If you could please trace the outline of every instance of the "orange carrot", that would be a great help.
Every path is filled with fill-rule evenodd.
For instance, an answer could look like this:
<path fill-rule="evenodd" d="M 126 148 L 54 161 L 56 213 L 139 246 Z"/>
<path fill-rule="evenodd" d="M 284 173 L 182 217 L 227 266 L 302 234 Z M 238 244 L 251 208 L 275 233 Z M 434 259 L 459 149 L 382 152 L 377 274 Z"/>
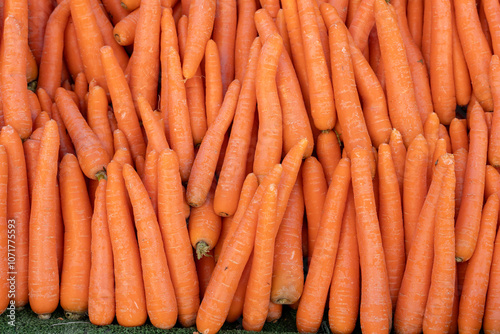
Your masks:
<path fill-rule="evenodd" d="M 243 310 L 246 292 L 253 260 L 253 252 L 252 252 L 246 265 L 244 269 L 233 298 L 226 320 L 228 322 L 234 322 L 240 318 L 243 313 Z"/>
<path fill-rule="evenodd" d="M 500 322 L 500 314 L 499 310 L 500 300 L 500 285 L 498 284 L 500 277 L 500 233 L 497 233 L 495 241 L 489 277 L 489 282 L 486 300 L 483 322 L 483 329 L 485 333 L 492 334 L 498 330 Z"/>
<path fill-rule="evenodd" d="M 196 271 L 197 271 L 200 288 L 200 299 L 203 299 L 204 294 L 208 285 L 213 271 L 215 267 L 215 262 L 213 254 L 213 251 L 210 251 L 207 256 L 205 256 L 200 259 L 195 259 L 196 265 Z"/>
<path fill-rule="evenodd" d="M 237 3 L 233 0 L 219 0 L 217 3 L 212 37 L 219 50 L 223 92 L 225 94 L 230 84 L 234 79 L 235 65 L 235 42 L 237 22 Z"/>
<path fill-rule="evenodd" d="M 112 157 L 114 153 L 113 142 L 113 137 L 107 115 L 108 109 L 108 103 L 105 91 L 101 86 L 95 86 L 89 90 L 87 118 L 90 127 L 98 137 L 102 145 L 110 157 Z"/>
<path fill-rule="evenodd" d="M 237 3 L 238 11 L 238 15 L 236 31 L 235 50 L 234 64 L 235 70 L 235 78 L 244 84 L 244 79 L 251 53 L 251 47 L 257 34 L 253 17 L 254 14 L 257 9 L 257 5 L 255 1 L 238 0 Z"/>
<path fill-rule="evenodd" d="M 13 234 L 15 226 L 12 221 L 7 220 L 7 206 L 8 166 L 8 156 L 5 147 L 0 145 L 0 229 L 1 233 L 0 242 L 0 251 L 5 257 L 5 261 L 1 261 L 1 275 L 2 283 L 0 286 L 1 295 L 0 300 L 0 312 L 4 312 L 11 303 L 10 299 L 12 296 L 12 292 L 10 291 L 10 286 L 9 273 L 13 271 L 9 269 L 9 245 L 14 245 L 15 234 Z M 15 303 L 13 300 L 12 304 L 15 308 Z"/>
<path fill-rule="evenodd" d="M 341 151 L 339 142 L 336 133 L 333 131 L 322 131 L 318 137 L 317 142 L 317 151 L 318 159 L 323 167 L 323 168 L 328 185 L 331 183 L 334 171 L 337 165 L 341 158 Z"/>
<path fill-rule="evenodd" d="M 113 29 L 113 33 L 114 37 L 118 44 L 123 46 L 127 46 L 133 44 L 135 37 L 135 33 L 139 16 L 139 8 L 130 13 L 117 23 Z"/>
<path fill-rule="evenodd" d="M 401 134 L 397 129 L 392 129 L 389 141 L 389 145 L 391 149 L 391 153 L 394 163 L 396 170 L 396 176 L 397 174 L 400 189 L 400 193 L 403 193 L 404 180 L 404 176 L 406 164 L 407 151 L 402 138 Z"/>
<path fill-rule="evenodd" d="M 223 92 L 222 77 L 222 72 L 219 53 L 217 44 L 211 39 L 207 43 L 205 51 L 205 71 L 206 99 L 206 110 L 207 126 L 210 127 L 219 112 L 224 96 Z"/>

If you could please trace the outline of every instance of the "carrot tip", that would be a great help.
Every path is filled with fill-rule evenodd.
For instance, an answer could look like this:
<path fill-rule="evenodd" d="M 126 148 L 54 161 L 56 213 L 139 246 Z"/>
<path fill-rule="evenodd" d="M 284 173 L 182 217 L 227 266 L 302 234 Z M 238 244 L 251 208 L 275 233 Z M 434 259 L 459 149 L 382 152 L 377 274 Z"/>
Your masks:
<path fill-rule="evenodd" d="M 69 320 L 80 320 L 84 318 L 85 316 L 85 312 L 75 312 L 65 311 L 65 317 Z M 49 316 L 50 318 L 50 315 Z"/>
<path fill-rule="evenodd" d="M 204 256 L 211 256 L 207 253 L 210 251 L 210 247 L 207 243 L 203 241 L 199 241 L 196 245 L 196 252 L 198 260 L 199 260 Z"/>
<path fill-rule="evenodd" d="M 38 318 L 42 320 L 47 320 L 51 318 L 51 313 L 48 313 L 44 314 L 40 314 L 39 313 Z"/>

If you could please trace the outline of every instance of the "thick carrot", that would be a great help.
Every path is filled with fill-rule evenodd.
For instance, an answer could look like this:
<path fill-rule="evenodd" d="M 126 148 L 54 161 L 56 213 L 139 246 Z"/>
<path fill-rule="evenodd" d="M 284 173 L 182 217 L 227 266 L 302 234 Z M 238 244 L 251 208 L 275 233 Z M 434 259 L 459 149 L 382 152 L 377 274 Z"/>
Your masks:
<path fill-rule="evenodd" d="M 304 201 L 307 218 L 308 246 L 308 258 L 310 262 L 316 242 L 325 200 L 328 188 L 325 176 L 321 165 L 315 157 L 310 157 L 304 160 L 302 171 L 303 187 L 304 197 Z"/>
<path fill-rule="evenodd" d="M 256 232 L 253 256 L 251 269 L 246 291 L 243 309 L 243 328 L 246 330 L 261 331 L 266 321 L 270 300 L 273 269 L 274 245 L 279 226 L 277 221 L 276 214 L 278 191 L 276 184 L 270 184 L 265 191 L 259 211 Z"/>
<path fill-rule="evenodd" d="M 408 148 L 406 159 L 404 174 L 403 191 L 402 199 L 403 203 L 403 212 L 405 235 L 405 248 L 406 256 L 408 256 L 412 243 L 415 231 L 423 204 L 426 198 L 428 189 L 427 171 L 429 151 L 427 142 L 423 136 L 419 134 L 413 141 Z"/>
<path fill-rule="evenodd" d="M 486 300 L 483 322 L 483 329 L 485 333 L 492 334 L 499 330 L 500 322 L 500 291 L 499 287 L 500 271 L 500 233 L 497 233 L 495 241 L 489 277 L 489 282 Z"/>
<path fill-rule="evenodd" d="M 136 109 L 138 111 L 138 99 L 141 94 L 148 102 L 152 108 L 156 108 L 158 95 L 157 91 L 160 69 L 160 24 L 162 11 L 159 0 L 142 0 L 140 8 L 136 31 L 136 36 L 134 44 L 133 62 L 130 71 L 130 80 L 129 84 Z"/>
<path fill-rule="evenodd" d="M 56 121 L 50 120 L 44 128 L 37 165 L 36 175 L 32 198 L 32 204 L 29 228 L 29 279 L 28 283 L 30 308 L 42 318 L 47 319 L 59 304 L 59 274 L 58 270 L 55 233 L 56 202 L 58 159 L 59 141 Z M 20 259 L 16 258 L 16 268 Z"/>
<path fill-rule="evenodd" d="M 99 29 L 96 18 L 92 11 L 90 0 L 70 0 L 71 14 L 75 29 L 78 41 L 78 45 L 81 55 L 81 59 L 83 63 L 84 71 L 88 81 L 96 80 L 96 82 L 108 92 L 107 82 L 104 73 L 104 67 L 100 57 L 95 56 L 99 54 L 99 50 L 105 45 L 104 42 L 103 37 Z"/>
<path fill-rule="evenodd" d="M 446 170 L 453 162 L 451 155 L 445 155 L 440 158 L 432 177 L 432 181 L 420 214 L 413 234 L 412 243 L 407 259 L 405 273 L 402 281 L 394 318 L 394 327 L 397 332 L 421 332 L 429 288 L 431 282 L 433 255 L 433 240 L 436 210 L 442 186 L 443 180 Z"/>
<path fill-rule="evenodd" d="M 54 9 L 53 6 L 53 2 L 49 0 L 39 1 L 34 1 L 30 0 L 32 1 L 28 1 L 28 13 L 32 15 L 28 15 L 28 44 L 38 65 L 40 64 L 44 42 L 44 38 L 48 19 Z"/>
<path fill-rule="evenodd" d="M 196 251 L 198 260 L 204 256 L 208 256 L 208 252 L 214 248 L 218 242 L 221 230 L 221 217 L 214 212 L 213 205 L 213 201 L 216 182 L 214 180 L 205 202 L 200 206 L 192 209 L 189 221 L 189 231 L 191 244 Z"/>
<path fill-rule="evenodd" d="M 328 314 L 329 320 L 329 325 L 332 332 L 337 333 L 353 333 L 358 316 L 360 292 L 359 254 L 356 233 L 356 214 L 352 187 L 350 187 L 348 192 L 340 234 L 339 244 L 330 290 L 329 310 Z"/>
<path fill-rule="evenodd" d="M 67 91 L 63 88 L 58 88 L 55 97 L 56 103 L 67 130 L 74 144 L 79 162 L 83 172 L 88 177 L 92 179 L 96 179 L 98 175 L 104 173 L 107 163 L 111 160 L 98 138 L 88 125 L 78 110 L 78 108 L 71 98 Z"/>
<path fill-rule="evenodd" d="M 12 292 L 10 292 L 10 286 L 9 273 L 13 271 L 9 269 L 9 245 L 15 245 L 15 234 L 13 234 L 15 226 L 12 221 L 7 220 L 7 204 L 8 196 L 7 192 L 8 180 L 8 158 L 6 150 L 4 146 L 0 145 L 0 231 L 1 235 L 0 240 L 0 251 L 4 258 L 0 265 L 1 267 L 1 278 L 2 282 L 0 285 L 0 312 L 2 313 L 6 310 L 10 303 L 10 299 L 12 296 Z M 13 300 L 12 302 L 15 307 L 15 303 Z"/>
<path fill-rule="evenodd" d="M 43 51 L 41 55 L 40 66 L 39 65 L 38 92 L 42 87 L 53 100 L 56 88 L 60 86 L 63 63 L 64 32 L 67 24 L 70 13 L 70 5 L 69 0 L 61 2 L 54 10 L 51 14 L 48 20 L 45 32 L 45 38 L 46 42 L 43 45 Z"/>
<path fill-rule="evenodd" d="M 250 54 L 234 116 L 231 134 L 230 135 L 225 157 L 219 177 L 214 199 L 214 209 L 216 213 L 222 216 L 232 216 L 236 211 L 240 192 L 243 186 L 243 181 L 247 172 L 241 167 L 245 162 L 250 151 L 250 141 L 255 115 L 256 103 L 255 82 L 258 59 L 261 48 L 261 44 L 259 39 L 255 39 L 250 50 Z"/>
<path fill-rule="evenodd" d="M 316 332 L 319 328 L 321 324 L 329 286 L 330 286 L 337 253 L 343 214 L 344 210 L 351 177 L 350 162 L 348 159 L 341 159 L 337 167 L 333 176 L 332 183 L 325 198 L 324 211 L 321 217 L 321 221 L 314 251 L 297 313 L 297 327 L 300 333 Z"/>
<path fill-rule="evenodd" d="M 64 235 L 64 258 L 60 286 L 60 302 L 67 318 L 71 320 L 79 320 L 84 316 L 88 309 L 89 284 L 91 261 L 91 226 L 92 210 L 84 178 L 76 157 L 70 154 L 66 154 L 63 158 L 60 164 L 59 177 L 61 204 L 62 211 L 65 230 Z M 67 259 L 78 258 L 78 261 L 72 261 Z"/>
<path fill-rule="evenodd" d="M 192 0 L 189 7 L 189 19 L 188 32 L 186 44 L 186 52 L 182 70 L 183 76 L 188 79 L 194 76 L 198 67 L 200 64 L 204 54 L 206 45 L 212 34 L 214 24 L 216 9 L 216 0 Z"/>
<path fill-rule="evenodd" d="M 196 273 L 196 269 L 188 232 L 185 222 L 185 217 L 182 210 L 183 204 L 183 199 L 181 179 L 179 172 L 179 163 L 175 153 L 171 150 L 165 150 L 160 153 L 158 164 L 158 211 L 159 221 L 172 278 L 179 311 L 179 319 L 182 325 L 186 327 L 194 325 L 199 305 L 199 283 Z"/>
<path fill-rule="evenodd" d="M 489 86 L 487 73 L 492 54 L 485 36 L 482 32 L 477 10 L 474 1 L 466 0 L 457 0 L 454 3 L 457 30 L 470 74 L 474 94 L 484 110 L 489 111 L 493 111 L 493 103 L 491 91 Z"/>
<path fill-rule="evenodd" d="M 314 9 L 315 5 L 312 0 L 297 0 L 298 15 L 300 19 L 302 31 L 302 39 L 304 47 L 304 52 L 309 89 L 309 94 L 311 106 L 311 115 L 315 126 L 320 130 L 328 130 L 334 127 L 336 120 L 336 116 L 335 105 L 332 86 L 329 76 L 329 68 L 326 61 L 324 52 L 321 46 L 319 29 Z"/>
<path fill-rule="evenodd" d="M 186 92 L 184 82 L 182 77 L 179 53 L 171 46 L 167 52 L 168 89 L 168 120 L 169 128 L 178 130 L 176 131 L 170 131 L 170 144 L 172 148 L 176 153 L 179 159 L 181 177 L 184 182 L 189 179 L 194 158 L 194 146 L 192 138 L 192 133 L 189 118 L 189 113 L 186 100 Z"/>
<path fill-rule="evenodd" d="M 235 78 L 243 83 L 251 53 L 251 47 L 257 34 L 255 23 L 253 17 L 257 7 L 256 1 L 237 0 L 238 14 L 235 42 L 235 51 L 234 64 Z"/>
<path fill-rule="evenodd" d="M 132 215 L 129 208 L 129 202 L 126 188 L 122 173 L 122 166 L 115 161 L 111 161 L 108 166 L 107 171 L 106 204 L 109 232 L 112 246 L 114 266 L 115 288 L 116 317 L 119 324 L 126 327 L 140 326 L 145 323 L 147 317 L 146 302 L 139 249 L 136 237 Z"/>
<path fill-rule="evenodd" d="M 22 139 L 28 138 L 32 131 L 32 122 L 28 102 L 26 74 L 26 63 L 18 60 L 25 58 L 26 53 L 26 49 L 23 44 L 21 22 L 12 16 L 9 16 L 5 19 L 0 59 L 0 82 L 2 86 L 2 105 L 5 124 L 10 125 L 16 130 Z"/>
<path fill-rule="evenodd" d="M 400 30 L 397 26 L 397 21 L 394 13 L 391 9 L 391 5 L 379 0 L 375 0 L 375 8 L 377 27 L 377 31 L 380 43 L 381 52 L 387 83 L 387 97 L 390 117 L 392 125 L 401 132 L 405 146 L 408 146 L 417 135 L 423 132 L 421 118 L 419 114 L 410 68 L 408 64 L 408 59 L 404 51 L 404 45 Z"/>
<path fill-rule="evenodd" d="M 328 185 L 331 183 L 334 171 L 337 165 L 341 158 L 341 151 L 339 141 L 335 132 L 333 131 L 322 131 L 317 139 L 317 145 L 316 152 L 317 150 L 318 159 L 323 167 L 323 168 Z"/>
<path fill-rule="evenodd" d="M 402 200 L 399 191 L 399 186 L 390 148 L 388 144 L 383 144 L 379 147 L 378 154 L 378 164 L 377 169 L 379 181 L 379 210 L 378 214 L 380 226 L 380 230 L 385 256 L 389 282 L 389 286 L 392 303 L 392 309 L 394 310 L 396 305 L 402 278 L 404 273 L 405 263 L 405 236 L 403 222 Z"/>
<path fill-rule="evenodd" d="M 473 108 L 470 120 L 471 127 L 470 134 L 470 149 L 467 161 L 467 166 L 465 174 L 463 193 L 468 195 L 463 197 L 456 222 L 456 255 L 457 261 L 467 261 L 472 255 L 476 246 L 479 231 L 484 192 L 485 171 L 487 158 L 488 135 L 483 111 L 480 105 L 476 103 Z"/>
<path fill-rule="evenodd" d="M 352 181 L 357 217 L 356 227 L 358 239 L 362 280 L 361 291 L 360 318 L 362 330 L 382 332 L 389 332 L 391 327 L 392 319 L 391 302 L 387 269 L 382 246 L 382 241 L 377 216 L 369 163 L 373 152 L 360 149 L 354 149 L 351 155 L 352 163 Z"/>
<path fill-rule="evenodd" d="M 129 14 L 117 23 L 113 29 L 113 33 L 114 37 L 118 44 L 124 46 L 132 45 L 135 39 L 135 34 L 137 23 L 139 16 L 139 9 L 136 9 Z"/>
<path fill-rule="evenodd" d="M 223 92 L 225 94 L 231 82 L 233 81 L 235 73 L 235 44 L 237 21 L 237 2 L 233 0 L 219 0 L 217 3 L 212 37 L 219 50 Z"/>
<path fill-rule="evenodd" d="M 102 145 L 110 157 L 112 157 L 114 153 L 113 142 L 113 137 L 107 115 L 108 109 L 108 103 L 105 91 L 101 86 L 95 86 L 90 89 L 88 98 L 87 117 L 88 123 L 90 127 L 98 137 Z"/>
<path fill-rule="evenodd" d="M 96 192 L 94 208 L 91 224 L 91 266 L 89 286 L 88 313 L 90 322 L 99 326 L 111 324 L 115 316 L 115 299 L 113 265 L 113 257 L 111 241 L 108 226 L 108 222 L 106 204 L 106 191 L 107 183 L 106 179 L 100 179 Z"/>
<path fill-rule="evenodd" d="M 220 111 L 211 127 L 208 130 L 198 152 L 192 168 L 188 183 L 186 196 L 189 204 L 194 207 L 198 207 L 204 203 L 210 188 L 213 177 L 215 173 L 215 169 L 219 155 L 221 145 L 225 134 L 233 118 L 240 90 L 240 83 L 236 79 L 230 86 L 227 93 Z M 214 150 L 217 152 L 215 155 Z"/>
<path fill-rule="evenodd" d="M 448 168 L 445 174 L 435 218 L 434 245 L 434 255 L 431 282 L 428 294 L 423 323 L 423 331 L 427 332 L 442 333 L 450 330 L 453 313 L 456 279 L 456 263 L 454 259 L 454 207 L 455 185 L 455 173 L 453 163 Z"/>
<path fill-rule="evenodd" d="M 302 228 L 304 221 L 304 196 L 302 190 L 302 183 L 301 176 L 298 175 L 287 202 L 287 206 L 279 227 L 274 247 L 274 254 L 273 275 L 271 295 L 271 302 L 278 304 L 292 304 L 298 301 L 302 293 L 304 285 L 303 265 L 302 238 Z M 284 174 L 287 172 L 284 167 Z"/>

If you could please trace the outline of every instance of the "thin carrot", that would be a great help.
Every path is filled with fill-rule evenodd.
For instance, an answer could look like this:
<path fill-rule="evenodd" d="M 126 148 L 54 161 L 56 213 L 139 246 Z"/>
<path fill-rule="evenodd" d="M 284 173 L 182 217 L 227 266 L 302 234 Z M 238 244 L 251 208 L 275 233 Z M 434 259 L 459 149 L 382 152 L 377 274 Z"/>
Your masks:
<path fill-rule="evenodd" d="M 4 312 L 11 303 L 10 299 L 13 293 L 9 291 L 11 284 L 9 278 L 9 264 L 8 260 L 9 256 L 9 244 L 12 245 L 14 240 L 12 240 L 12 234 L 15 227 L 12 221 L 7 220 L 7 206 L 8 196 L 7 192 L 8 180 L 8 156 L 5 147 L 0 145 L 0 229 L 1 233 L 0 242 L 0 252 L 4 255 L 6 260 L 1 262 L 1 277 L 2 283 L 0 286 L 1 295 L 0 300 L 0 312 Z M 15 303 L 13 300 L 12 303 L 15 307 Z"/>
<path fill-rule="evenodd" d="M 105 168 L 110 159 L 106 151 L 98 138 L 88 125 L 79 112 L 78 108 L 69 95 L 66 90 L 62 88 L 58 88 L 55 97 L 56 103 L 67 130 L 74 144 L 79 162 L 83 172 L 88 177 L 95 180 L 99 174 L 105 172 Z"/>
<path fill-rule="evenodd" d="M 87 110 L 86 95 L 89 91 L 89 87 L 88 82 L 83 71 L 76 76 L 73 90 L 75 94 L 76 94 L 78 98 L 79 104 L 78 104 L 80 111 L 85 118 L 87 118 Z"/>
<path fill-rule="evenodd" d="M 195 259 L 196 265 L 196 269 L 198 274 L 198 278 L 200 286 L 200 299 L 203 299 L 204 294 L 207 286 L 208 286 L 212 273 L 215 267 L 215 262 L 213 254 L 213 251 L 209 251 L 208 256 L 205 256 L 200 259 Z"/>
<path fill-rule="evenodd" d="M 60 160 L 67 153 L 75 154 L 75 150 L 73 144 L 64 124 L 64 123 L 56 103 L 52 103 L 52 117 L 58 125 L 60 141 Z"/>
<path fill-rule="evenodd" d="M 234 64 L 235 70 L 235 78 L 243 83 L 251 53 L 251 47 L 257 34 L 257 33 L 253 16 L 257 8 L 256 1 L 252 1 L 238 0 L 237 3 L 238 11 L 238 15 L 236 31 Z"/>
<path fill-rule="evenodd" d="M 243 271 L 237 288 L 234 294 L 226 319 L 227 322 L 234 322 L 240 318 L 243 313 L 244 301 L 245 301 L 246 291 L 250 275 L 253 259 L 253 252 L 252 252 Z"/>
<path fill-rule="evenodd" d="M 159 154 L 158 169 L 158 214 L 160 226 L 175 292 L 179 314 L 179 321 L 185 327 L 189 327 L 194 325 L 200 302 L 199 297 L 199 284 L 193 255 L 188 232 L 185 221 L 185 216 L 182 210 L 183 204 L 183 199 L 181 179 L 179 171 L 179 163 L 174 151 L 170 150 L 165 150 Z"/>
<path fill-rule="evenodd" d="M 489 80 L 494 103 L 494 110 L 492 124 L 492 131 L 490 131 L 491 134 L 489 138 L 488 153 L 488 162 L 495 167 L 500 166 L 500 149 L 499 144 L 498 129 L 500 125 L 500 114 L 498 106 L 500 102 L 500 76 L 498 73 L 500 70 L 500 60 L 497 55 L 493 55 L 491 59 L 489 71 Z"/>
<path fill-rule="evenodd" d="M 391 149 L 391 153 L 394 163 L 396 170 L 396 175 L 397 175 L 400 188 L 400 193 L 404 192 L 403 191 L 404 180 L 404 176 L 406 165 L 407 150 L 404 144 L 401 134 L 397 129 L 392 129 L 389 141 L 389 145 Z"/>
<path fill-rule="evenodd" d="M 64 235 L 64 258 L 60 284 L 60 302 L 67 318 L 71 320 L 78 320 L 84 317 L 88 309 L 89 286 L 91 263 L 91 228 L 92 210 L 84 178 L 77 159 L 74 155 L 66 154 L 60 163 L 59 172 L 60 198 L 65 230 Z M 78 261 L 68 260 L 78 258 Z"/>
<path fill-rule="evenodd" d="M 67 68 L 72 78 L 75 78 L 78 73 L 84 71 L 84 67 L 81 54 L 79 50 L 77 37 L 75 27 L 73 21 L 70 16 L 67 24 L 64 37 L 64 48 L 63 52 L 65 63 L 67 64 Z"/>
<path fill-rule="evenodd" d="M 223 92 L 222 71 L 218 47 L 215 41 L 211 39 L 207 43 L 205 51 L 205 74 L 206 96 L 205 94 L 206 102 L 206 110 L 207 126 L 210 127 L 219 112 L 224 96 Z"/>
<path fill-rule="evenodd" d="M 29 228 L 29 279 L 28 283 L 30 308 L 41 317 L 45 319 L 50 318 L 51 313 L 55 311 L 59 303 L 59 273 L 57 267 L 56 243 L 55 234 L 56 202 L 57 198 L 56 191 L 59 143 L 57 125 L 55 121 L 50 120 L 44 128 L 37 165 L 36 178 L 32 198 L 32 204 Z M 18 257 L 15 265 L 19 266 Z"/>
<path fill-rule="evenodd" d="M 35 130 L 39 128 L 43 127 L 46 121 L 50 120 L 50 117 L 47 112 L 44 111 L 40 113 L 33 124 L 33 129 Z"/>
<path fill-rule="evenodd" d="M 349 31 L 353 39 L 354 44 L 362 53 L 366 50 L 368 43 L 369 36 L 370 32 L 375 24 L 374 0 L 365 0 L 360 2 L 359 6 L 357 9 L 349 26 Z"/>
<path fill-rule="evenodd" d="M 412 37 L 418 47 L 421 48 L 422 46 L 422 31 L 423 27 L 424 5 L 424 0 L 411 0 L 407 2 L 408 22 L 408 26 Z"/>
<path fill-rule="evenodd" d="M 485 171 L 487 158 L 488 135 L 484 117 L 484 112 L 479 104 L 475 102 L 470 120 L 471 125 L 470 138 L 470 152 L 468 156 L 464 182 L 463 194 L 467 194 L 467 196 L 463 196 L 456 222 L 456 257 L 458 262 L 463 261 L 467 261 L 472 255 L 476 246 L 479 231 L 484 192 Z"/>
<path fill-rule="evenodd" d="M 483 322 L 483 329 L 485 333 L 492 334 L 499 329 L 500 322 L 500 314 L 499 310 L 500 300 L 500 285 L 498 284 L 500 277 L 500 233 L 497 233 L 495 241 L 489 277 L 489 282 L 486 300 Z"/>
<path fill-rule="evenodd" d="M 162 124 L 159 122 L 146 98 L 141 95 L 138 97 L 137 102 L 139 109 L 142 121 L 143 126 L 146 132 L 148 139 L 148 147 L 161 153 L 164 149 L 168 149 L 170 148 L 167 141 Z"/>
<path fill-rule="evenodd" d="M 107 115 L 108 109 L 108 103 L 105 91 L 101 86 L 95 86 L 89 90 L 87 117 L 88 123 L 90 127 L 98 137 L 102 145 L 110 157 L 112 157 L 114 153 L 113 141 L 113 137 Z"/>
<path fill-rule="evenodd" d="M 47 22 L 51 13 L 54 10 L 52 1 L 48 0 L 43 1 L 28 1 L 28 13 L 32 14 L 28 16 L 28 25 L 29 29 L 28 34 L 28 44 L 38 65 L 40 64 L 44 42 L 44 37 L 46 29 Z"/>
<path fill-rule="evenodd" d="M 323 168 L 328 185 L 331 183 L 334 171 L 337 165 L 341 158 L 341 151 L 339 142 L 336 133 L 333 131 L 322 131 L 318 137 L 317 141 L 317 145 L 316 152 L 317 150 L 318 159 L 323 167 Z"/>
<path fill-rule="evenodd" d="M 485 204 L 481 219 L 481 225 L 478 240 L 478 244 L 474 253 L 468 262 L 463 288 L 460 300 L 458 323 L 460 332 L 479 332 L 482 326 L 482 322 L 483 318 L 490 274 L 490 270 L 494 248 L 498 217 L 499 207 L 499 199 L 497 194 L 493 194 L 488 199 Z"/>
<path fill-rule="evenodd" d="M 237 2 L 233 0 L 219 0 L 217 3 L 212 37 L 219 50 L 221 71 L 222 75 L 222 91 L 225 94 L 230 84 L 234 79 L 235 69 L 235 44 L 237 21 Z"/>

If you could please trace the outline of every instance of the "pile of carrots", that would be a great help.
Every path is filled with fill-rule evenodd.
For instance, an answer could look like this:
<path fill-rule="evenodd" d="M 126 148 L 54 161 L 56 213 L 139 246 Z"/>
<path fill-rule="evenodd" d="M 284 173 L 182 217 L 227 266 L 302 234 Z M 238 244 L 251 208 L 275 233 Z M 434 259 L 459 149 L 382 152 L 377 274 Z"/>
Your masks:
<path fill-rule="evenodd" d="M 242 319 L 243 328 L 260 332 L 266 322 L 279 320 L 283 306 L 296 309 L 297 330 L 302 333 L 317 333 L 326 313 L 332 333 L 353 333 L 358 319 L 364 333 L 500 333 L 500 233 L 496 233 L 499 218 L 500 172 L 500 4 L 495 0 L 375 0 L 0 0 L 0 255 L 0 309 L 29 307 L 44 320 L 60 305 L 69 319 L 89 318 L 94 325 L 142 326 L 147 320 L 160 329 L 195 326 L 201 334 L 217 333 L 224 323 Z"/>

